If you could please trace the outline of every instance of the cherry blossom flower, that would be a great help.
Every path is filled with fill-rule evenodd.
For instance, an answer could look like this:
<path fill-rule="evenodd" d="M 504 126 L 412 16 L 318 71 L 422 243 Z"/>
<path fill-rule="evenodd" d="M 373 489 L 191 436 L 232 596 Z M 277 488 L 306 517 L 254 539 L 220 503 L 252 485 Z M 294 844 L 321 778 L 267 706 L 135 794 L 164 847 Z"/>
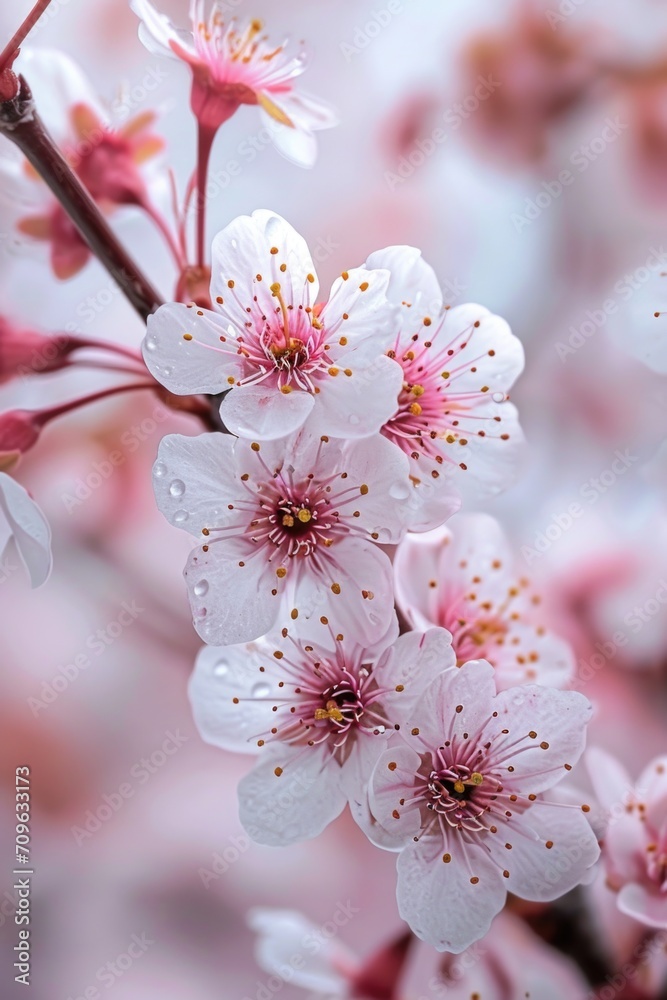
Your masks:
<path fill-rule="evenodd" d="M 486 933 L 494 916 L 503 908 L 508 890 L 523 899 L 552 901 L 579 883 L 599 855 L 597 840 L 582 811 L 543 797 L 575 764 L 583 751 L 591 704 L 580 694 L 527 685 L 496 694 L 493 668 L 484 661 L 472 661 L 437 676 L 413 710 L 413 720 L 400 729 L 408 744 L 384 751 L 376 766 L 370 786 L 370 810 L 387 833 L 377 844 L 399 850 L 397 895 L 399 911 L 417 936 L 440 950 L 459 953 Z"/>
<path fill-rule="evenodd" d="M 335 282 L 328 301 L 321 307 L 317 304 L 318 283 L 313 262 L 305 241 L 279 215 L 262 210 L 234 221 L 214 239 L 211 293 L 216 312 L 174 303 L 163 305 L 149 320 L 143 350 L 146 363 L 153 376 L 175 394 L 228 392 L 221 405 L 221 416 L 228 429 L 242 436 L 265 440 L 290 434 L 306 423 L 313 433 L 349 438 L 362 437 L 377 432 L 393 411 L 402 382 L 400 366 L 383 355 L 393 340 L 395 310 L 387 303 L 388 271 L 358 268 L 345 273 Z"/>
<path fill-rule="evenodd" d="M 438 525 L 459 507 L 461 494 L 477 498 L 498 493 L 515 479 L 523 452 L 523 438 L 515 409 L 506 395 L 523 368 L 524 358 L 521 343 L 513 336 L 506 322 L 481 306 L 469 304 L 444 309 L 441 291 L 432 268 L 424 262 L 418 249 L 398 245 L 372 254 L 365 265 L 371 269 L 385 268 L 391 272 L 389 299 L 401 308 L 400 331 L 389 354 L 403 369 L 403 384 L 395 412 L 381 432 L 410 458 L 412 483 L 421 486 L 420 502 L 424 523 L 415 525 L 417 530 Z"/>
<path fill-rule="evenodd" d="M 0 559 L 4 564 L 8 557 L 8 547 L 12 540 L 28 572 L 32 587 L 38 587 L 45 583 L 52 569 L 51 536 L 50 528 L 41 510 L 23 487 L 4 471 L 0 471 Z M 5 457 L 2 465 L 6 468 L 14 464 Z"/>
<path fill-rule="evenodd" d="M 304 628 L 302 621 L 250 644 L 222 647 L 207 646 L 200 652 L 189 688 L 196 722 L 204 739 L 227 750 L 259 752 L 260 762 L 239 785 L 240 819 L 252 839 L 268 845 L 284 845 L 315 837 L 350 804 L 353 816 L 365 825 L 367 784 L 378 756 L 428 682 L 453 663 L 450 635 L 443 630 L 407 634 L 397 639 L 398 627 L 395 617 L 387 637 L 367 649 L 343 635 L 328 621 Z"/>
<path fill-rule="evenodd" d="M 147 180 L 142 171 L 143 164 L 163 149 L 163 142 L 151 129 L 156 114 L 149 111 L 133 117 L 115 129 L 78 66 L 66 55 L 56 50 L 22 51 L 19 68 L 25 71 L 40 109 L 40 114 L 69 163 L 104 212 L 109 214 L 120 205 L 137 205 L 145 208 L 148 204 Z M 20 203 L 26 200 L 36 202 L 32 209 L 17 218 L 16 227 L 21 236 L 49 245 L 51 269 L 59 279 L 64 280 L 78 273 L 91 258 L 91 252 L 74 225 L 30 164 L 24 160 L 19 167 L 14 160 L 0 162 L 0 170 L 11 184 L 14 198 Z"/>
<path fill-rule="evenodd" d="M 159 509 L 173 525 L 186 529 L 202 542 L 191 554 L 185 572 L 196 629 L 203 640 L 216 646 L 248 641 L 268 633 L 284 608 L 295 618 L 325 617 L 335 605 L 337 624 L 351 638 L 373 642 L 386 633 L 393 619 L 392 572 L 388 557 L 375 542 L 394 544 L 402 537 L 409 514 L 401 500 L 393 497 L 404 476 L 404 457 L 381 438 L 346 443 L 302 434 L 292 439 L 259 445 L 214 432 L 191 438 L 172 434 L 162 440 L 154 473 L 154 486 Z"/>
<path fill-rule="evenodd" d="M 650 927 L 667 928 L 667 756 L 658 757 L 647 766 L 635 787 L 622 764 L 606 752 L 596 747 L 587 752 L 586 763 L 599 803 L 605 811 L 606 823 L 603 844 L 603 854 L 609 887 L 617 893 L 617 906 L 623 913 Z"/>
<path fill-rule="evenodd" d="M 254 908 L 248 915 L 248 924 L 258 935 L 255 950 L 257 964 L 269 973 L 280 976 L 285 968 L 290 966 L 290 959 L 297 953 L 303 955 L 303 964 L 292 973 L 291 981 L 297 986 L 325 996 L 342 998 L 350 995 L 350 987 L 361 967 L 360 959 L 346 946 L 336 938 L 322 938 L 316 925 L 297 911 L 265 908 Z M 303 941 L 312 940 L 322 944 L 316 950 L 304 948 Z"/>
<path fill-rule="evenodd" d="M 413 938 L 409 931 L 402 933 L 362 961 L 340 940 L 325 935 L 322 929 L 296 911 L 261 907 L 252 909 L 248 915 L 248 924 L 258 935 L 255 950 L 257 964 L 271 974 L 283 977 L 286 969 L 290 970 L 289 982 L 320 995 L 340 998 L 355 997 L 359 1000 L 390 1000 L 400 994 L 397 988 Z M 339 909 L 346 913 L 345 904 L 339 904 L 333 915 L 335 922 Z M 302 961 L 295 966 L 294 955 L 301 955 Z"/>
<path fill-rule="evenodd" d="M 205 0 L 190 0 L 191 33 L 179 30 L 147 0 L 131 0 L 130 6 L 141 19 L 140 38 L 150 51 L 178 58 L 189 65 L 193 76 L 191 103 L 193 112 L 202 126 L 214 131 L 234 114 L 242 104 L 259 106 L 263 125 L 267 127 L 274 145 L 288 159 L 302 166 L 313 166 L 318 148 L 313 132 L 337 125 L 336 116 L 330 108 L 320 101 L 294 91 L 294 80 L 304 72 L 307 62 L 305 53 L 290 57 L 286 51 L 286 43 L 273 47 L 264 33 L 262 22 L 256 19 L 241 27 L 233 17 L 226 26 L 221 3 L 214 3 L 207 18 Z"/>
<path fill-rule="evenodd" d="M 604 52 L 604 34 L 596 24 L 574 32 L 557 23 L 561 15 L 555 10 L 544 11 L 543 4 L 530 1 L 516 5 L 516 13 L 509 23 L 491 31 L 487 30 L 471 39 L 463 56 L 462 96 L 474 95 L 482 80 L 491 90 L 471 117 L 472 134 L 497 160 L 498 154 L 511 165 L 538 160 L 548 151 L 551 134 L 556 126 L 574 115 L 583 106 L 600 80 L 598 57 Z"/>
<path fill-rule="evenodd" d="M 449 629 L 459 665 L 474 658 L 484 658 L 495 668 L 497 686 L 500 691 L 521 683 L 539 683 L 546 686 L 564 687 L 574 673 L 574 658 L 569 645 L 546 628 L 542 617 L 540 597 L 533 591 L 528 580 L 516 572 L 512 550 L 498 522 L 487 514 L 455 515 L 450 526 L 419 535 L 409 533 L 400 545 L 394 560 L 396 599 L 412 628 L 421 629 L 436 625 Z"/>
<path fill-rule="evenodd" d="M 505 909 L 494 921 L 488 934 L 460 956 L 446 955 L 442 958 L 436 994 L 443 993 L 450 1000 L 516 1000 L 530 997 L 539 1000 L 591 1000 L 590 988 L 574 963 L 554 948 L 548 946 L 521 920 Z"/>

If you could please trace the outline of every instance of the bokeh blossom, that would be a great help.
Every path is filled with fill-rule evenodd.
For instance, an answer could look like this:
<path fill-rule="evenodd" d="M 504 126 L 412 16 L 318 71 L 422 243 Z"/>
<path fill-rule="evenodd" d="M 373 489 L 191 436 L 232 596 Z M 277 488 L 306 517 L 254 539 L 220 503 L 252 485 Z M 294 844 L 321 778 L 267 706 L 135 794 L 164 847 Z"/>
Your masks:
<path fill-rule="evenodd" d="M 667 928 L 667 757 L 659 757 L 646 766 L 635 786 L 622 764 L 610 754 L 598 748 L 591 748 L 586 756 L 589 773 L 606 819 L 603 840 L 603 855 L 609 887 L 617 893 L 617 905 L 622 912 L 650 927 Z"/>
<path fill-rule="evenodd" d="M 459 665 L 471 659 L 482 658 L 494 665 L 498 690 L 522 683 L 535 683 L 564 688 L 574 672 L 574 657 L 568 644 L 546 627 L 541 598 L 525 575 L 518 572 L 513 552 L 497 521 L 487 515 L 466 515 L 460 514 L 447 526 L 420 535 L 409 534 L 398 547 L 394 563 L 397 602 L 412 627 L 420 629 L 436 625 L 449 629 Z"/>
<path fill-rule="evenodd" d="M 29 575 L 32 587 L 37 587 L 46 582 L 52 567 L 51 540 L 51 530 L 43 512 L 23 487 L 4 471 L 0 471 L 0 557 L 5 578 L 11 567 L 9 548 L 12 541 Z M 5 460 L 4 468 L 9 464 Z"/>

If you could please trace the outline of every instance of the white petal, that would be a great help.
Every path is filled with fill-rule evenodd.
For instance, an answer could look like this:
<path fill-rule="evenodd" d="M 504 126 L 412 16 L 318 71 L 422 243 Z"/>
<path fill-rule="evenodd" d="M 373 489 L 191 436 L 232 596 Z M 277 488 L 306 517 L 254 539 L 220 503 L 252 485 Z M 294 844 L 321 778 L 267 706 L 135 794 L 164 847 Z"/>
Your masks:
<path fill-rule="evenodd" d="M 24 73 L 28 81 L 41 117 L 50 132 L 58 144 L 72 146 L 82 140 L 75 132 L 70 116 L 73 106 L 82 103 L 93 110 L 102 122 L 107 122 L 108 118 L 89 81 L 81 69 L 69 56 L 57 49 L 22 49 L 15 67 L 16 71 Z"/>
<path fill-rule="evenodd" d="M 386 554 L 375 545 L 349 536 L 335 543 L 321 560 L 321 572 L 315 577 L 312 572 L 303 573 L 296 586 L 294 607 L 298 609 L 300 617 L 324 616 L 330 619 L 332 625 L 347 638 L 364 646 L 376 643 L 386 637 L 392 628 L 395 620 L 390 562 Z M 331 587 L 337 583 L 341 591 L 335 594 Z"/>
<path fill-rule="evenodd" d="M 400 850 L 418 834 L 421 826 L 420 809 L 410 802 L 417 779 L 417 772 L 421 764 L 421 758 L 416 751 L 406 746 L 398 745 L 382 753 L 378 760 L 372 776 L 369 788 L 369 801 L 370 813 L 382 829 L 380 837 L 375 838 L 372 830 L 360 824 L 371 841 L 380 847 L 390 850 Z"/>
<path fill-rule="evenodd" d="M 239 814 L 241 822 L 248 834 L 255 842 L 271 846 L 285 846 L 316 837 L 344 810 L 346 799 L 339 786 L 340 767 L 334 759 L 328 746 L 324 744 L 319 746 L 294 748 L 287 745 L 273 749 L 239 784 Z M 275 772 L 276 768 L 282 769 L 278 776 Z"/>
<path fill-rule="evenodd" d="M 545 902 L 558 898 L 582 882 L 590 867 L 599 859 L 600 851 L 597 839 L 584 814 L 565 807 L 543 804 L 538 801 L 530 809 L 506 826 L 502 826 L 497 835 L 488 834 L 487 841 L 492 847 L 492 853 L 500 869 L 507 869 L 511 874 L 506 880 L 506 889 L 524 899 Z M 506 841 L 512 844 L 512 850 L 505 849 Z"/>
<path fill-rule="evenodd" d="M 623 886 L 618 895 L 618 907 L 624 913 L 645 925 L 658 928 L 667 928 L 667 899 L 664 894 L 650 893 L 645 887 L 635 883 Z"/>
<path fill-rule="evenodd" d="M 194 717 L 200 734 L 205 741 L 222 748 L 237 752 L 258 753 L 257 739 L 264 737 L 273 724 L 274 715 L 272 707 L 280 693 L 278 676 L 272 671 L 259 669 L 274 664 L 270 647 L 262 640 L 258 642 L 222 647 L 204 646 L 198 655 L 188 689 Z"/>
<path fill-rule="evenodd" d="M 632 782 L 626 770 L 620 762 L 610 754 L 598 747 L 590 747 L 585 754 L 584 760 L 598 801 L 603 809 L 608 813 L 628 803 L 630 796 L 634 798 Z"/>
<path fill-rule="evenodd" d="M 486 934 L 494 917 L 504 906 L 507 891 L 502 874 L 482 847 L 476 843 L 466 843 L 466 854 L 462 849 L 460 832 L 452 831 L 445 842 L 440 836 L 422 838 L 419 843 L 410 843 L 398 858 L 397 867 L 398 876 L 397 897 L 400 916 L 410 925 L 415 935 L 439 950 L 459 954 Z M 447 864 L 442 861 L 445 853 L 452 858 Z M 478 879 L 474 885 L 470 878 Z"/>
<path fill-rule="evenodd" d="M 443 671 L 456 665 L 456 658 L 451 642 L 451 634 L 444 629 L 434 628 L 424 633 L 413 631 L 403 634 L 378 661 L 374 668 L 374 673 L 381 687 L 389 690 L 382 700 L 383 707 L 388 718 L 397 722 L 404 720 L 431 682 Z"/>
<path fill-rule="evenodd" d="M 329 298 L 319 317 L 331 342 L 337 363 L 344 367 L 343 357 L 349 352 L 352 368 L 352 353 L 356 366 L 373 364 L 379 356 L 394 346 L 398 325 L 396 308 L 386 299 L 390 276 L 389 271 L 377 269 L 354 268 L 334 281 Z"/>
<path fill-rule="evenodd" d="M 207 433 L 192 437 L 174 434 L 166 436 L 160 443 L 157 460 L 153 468 L 153 484 L 158 508 L 171 524 L 200 537 L 203 528 L 217 526 L 230 521 L 235 515 L 227 509 L 227 504 L 245 495 L 236 475 L 234 439 L 222 433 Z"/>
<path fill-rule="evenodd" d="M 501 692 L 496 699 L 494 707 L 498 715 L 487 728 L 489 735 L 505 728 L 511 730 L 508 739 L 517 740 L 533 731 L 537 733 L 537 738 L 524 740 L 525 751 L 512 757 L 511 761 L 514 771 L 505 778 L 503 785 L 521 790 L 521 794 L 538 793 L 552 787 L 565 775 L 565 764 L 575 765 L 584 750 L 587 725 L 592 715 L 592 706 L 586 697 L 575 691 L 562 691 L 530 685 L 526 685 Z"/>
<path fill-rule="evenodd" d="M 309 418 L 315 403 L 314 397 L 305 391 L 295 390 L 289 393 L 283 393 L 276 387 L 260 385 L 237 386 L 224 398 L 220 409 L 221 417 L 226 427 L 233 433 L 249 439 L 262 441 L 278 439 L 297 432 Z M 311 430 L 311 421 L 307 423 Z"/>
<path fill-rule="evenodd" d="M 380 356 L 373 365 L 366 369 L 353 367 L 355 359 L 343 360 L 336 376 L 327 376 L 319 380 L 319 393 L 309 428 L 315 435 L 327 434 L 344 439 L 366 438 L 379 432 L 383 425 L 395 411 L 398 394 L 402 386 L 402 373 L 399 365 L 387 357 Z M 406 459 L 403 476 L 407 477 L 409 467 Z"/>
<path fill-rule="evenodd" d="M 48 580 L 52 567 L 51 538 L 50 527 L 43 513 L 24 488 L 6 473 L 0 473 L 0 510 L 6 519 L 18 551 L 28 571 L 33 588 L 40 586 Z"/>
<path fill-rule="evenodd" d="M 366 263 L 369 268 L 386 268 L 391 272 L 391 278 L 388 293 L 390 300 L 401 309 L 401 323 L 404 331 L 416 332 L 423 329 L 423 320 L 428 317 L 434 321 L 440 316 L 443 305 L 442 295 L 438 281 L 433 268 L 424 261 L 419 250 L 409 246 L 391 246 L 371 254 Z"/>
<path fill-rule="evenodd" d="M 181 41 L 179 35 L 168 17 L 158 12 L 148 0 L 130 0 L 130 7 L 142 21 L 140 28 L 140 38 L 144 45 L 153 53 L 166 54 L 171 54 L 170 41 Z"/>
<path fill-rule="evenodd" d="M 493 701 L 496 690 L 493 668 L 485 661 L 471 661 L 460 667 L 444 671 L 431 682 L 413 710 L 414 724 L 420 736 L 410 737 L 411 743 L 417 750 L 423 742 L 430 747 L 436 747 L 446 738 L 458 737 L 463 741 L 463 733 L 468 732 L 472 738 L 479 733 L 483 724 L 489 717 L 495 706 Z M 458 711 L 454 711 L 458 705 L 463 707 Z"/>
<path fill-rule="evenodd" d="M 284 581 L 279 579 L 268 569 L 262 556 L 248 539 L 238 536 L 210 546 L 208 552 L 199 546 L 191 552 L 184 574 L 188 588 L 194 626 L 204 642 L 218 646 L 248 642 L 266 634 L 275 624 L 281 605 L 281 594 L 284 590 Z"/>
<path fill-rule="evenodd" d="M 271 974 L 287 979 L 286 970 L 289 970 L 289 982 L 306 989 L 328 996 L 345 995 L 348 985 L 348 977 L 354 974 L 360 964 L 355 955 L 338 940 L 322 938 L 320 929 L 296 911 L 261 908 L 254 908 L 248 915 L 248 924 L 258 935 L 255 953 L 258 965 Z M 304 949 L 304 940 L 311 940 L 318 943 L 320 947 Z M 297 967 L 291 962 L 297 953 L 302 958 Z M 349 970 L 348 976 L 341 974 L 342 969 Z"/>
<path fill-rule="evenodd" d="M 280 124 L 269 114 L 261 108 L 260 115 L 263 127 L 269 132 L 274 147 L 288 160 L 295 165 L 304 168 L 312 168 L 315 164 L 317 157 L 317 140 L 314 134 L 309 130 Z"/>
<path fill-rule="evenodd" d="M 378 435 L 349 443 L 345 448 L 343 461 L 348 483 L 367 488 L 364 494 L 360 494 L 354 506 L 360 515 L 354 519 L 354 524 L 378 536 L 377 540 L 384 545 L 398 542 L 404 535 L 408 525 L 410 513 L 409 503 L 410 491 L 406 483 L 407 462 L 404 455 L 385 438 Z"/>
<path fill-rule="evenodd" d="M 219 314 L 211 311 L 186 306 L 180 303 L 168 303 L 160 307 L 147 321 L 147 333 L 142 345 L 144 361 L 152 375 L 171 392 L 179 395 L 203 393 L 217 394 L 230 388 L 229 378 L 241 377 L 243 369 L 236 351 L 236 339 Z M 192 339 L 186 340 L 184 334 Z"/>
<path fill-rule="evenodd" d="M 243 331 L 248 317 L 246 308 L 253 308 L 254 296 L 259 295 L 261 305 L 273 311 L 277 303 L 271 298 L 270 285 L 279 283 L 287 305 L 311 307 L 316 303 L 319 288 L 314 264 L 305 240 L 281 217 L 267 210 L 257 210 L 250 216 L 239 216 L 215 237 L 212 247 L 211 296 L 223 299 L 222 313 Z M 307 275 L 312 275 L 315 280 L 310 282 Z M 286 271 L 279 269 L 284 263 Z M 256 280 L 259 273 L 261 281 Z"/>

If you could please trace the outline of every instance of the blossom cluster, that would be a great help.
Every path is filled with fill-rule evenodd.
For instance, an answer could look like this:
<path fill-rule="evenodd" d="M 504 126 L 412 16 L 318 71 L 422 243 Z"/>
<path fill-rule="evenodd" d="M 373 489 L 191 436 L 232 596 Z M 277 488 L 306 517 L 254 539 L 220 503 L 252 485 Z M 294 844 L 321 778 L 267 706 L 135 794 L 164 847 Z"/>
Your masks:
<path fill-rule="evenodd" d="M 594 749 L 587 758 L 600 809 L 594 812 L 568 778 L 584 753 L 593 704 L 574 688 L 575 656 L 545 614 L 534 583 L 518 570 L 502 527 L 479 508 L 513 484 L 524 470 L 526 448 L 511 390 L 524 369 L 524 348 L 505 320 L 478 303 L 449 304 L 434 270 L 415 246 L 393 245 L 351 262 L 322 290 L 309 244 L 283 217 L 265 208 L 237 217 L 217 234 L 207 256 L 205 196 L 208 163 L 216 133 L 242 106 L 258 106 L 279 151 L 304 167 L 316 161 L 315 132 L 336 124 L 332 109 L 294 89 L 307 59 L 270 44 L 260 21 L 226 23 L 221 6 L 191 0 L 192 32 L 184 34 L 146 0 L 131 0 L 145 45 L 186 65 L 191 75 L 190 104 L 198 127 L 198 160 L 172 229 L 157 207 L 159 183 L 145 165 L 164 151 L 151 112 L 115 127 L 68 59 L 58 54 L 23 54 L 36 94 L 54 68 L 64 82 L 59 122 L 62 168 L 87 189 L 94 226 L 100 227 L 121 208 L 139 208 L 162 232 L 177 271 L 172 302 L 149 301 L 142 352 L 70 334 L 49 338 L 0 317 L 0 382 L 38 373 L 32 356 L 46 357 L 38 372 L 58 373 L 78 364 L 133 379 L 81 399 L 38 411 L 12 410 L 0 415 L 0 554 L 15 544 L 35 587 L 46 581 L 51 567 L 50 530 L 38 505 L 10 474 L 50 420 L 119 392 L 142 390 L 203 423 L 202 434 L 167 434 L 160 443 L 152 477 L 157 507 L 169 523 L 195 538 L 184 572 L 194 628 L 202 641 L 188 690 L 201 738 L 224 750 L 255 755 L 256 763 L 238 786 L 240 820 L 252 841 L 280 848 L 316 837 L 346 809 L 373 846 L 397 854 L 397 909 L 414 934 L 440 952 L 460 954 L 487 933 L 509 896 L 549 903 L 592 877 L 603 839 L 607 877 L 622 912 L 649 928 L 667 927 L 667 762 L 653 762 L 635 790 L 617 762 Z M 19 191 L 38 191 L 42 205 L 15 219 L 17 234 L 48 246 L 50 265 L 57 279 L 71 278 L 89 262 L 93 246 L 26 160 L 2 167 Z M 364 969 L 348 956 L 346 973 L 324 978 L 341 994 L 357 988 Z M 299 915 L 281 913 L 279 944 L 301 926 Z M 272 918 L 262 912 L 254 918 L 270 952 Z M 194 249 L 189 234 L 190 205 L 196 204 Z M 627 809 L 618 820 L 611 811 L 625 794 Z"/>

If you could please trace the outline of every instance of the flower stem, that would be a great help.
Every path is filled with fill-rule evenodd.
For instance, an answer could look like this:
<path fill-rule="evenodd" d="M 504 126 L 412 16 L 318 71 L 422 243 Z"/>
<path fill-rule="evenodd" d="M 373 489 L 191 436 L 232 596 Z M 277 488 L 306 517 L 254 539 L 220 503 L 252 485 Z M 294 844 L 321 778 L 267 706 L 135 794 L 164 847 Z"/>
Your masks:
<path fill-rule="evenodd" d="M 21 45 L 29 33 L 50 4 L 51 0 L 37 0 L 30 12 L 9 42 L 0 54 L 0 72 L 10 66 Z"/>
<path fill-rule="evenodd" d="M 58 149 L 40 119 L 29 88 L 24 78 L 20 77 L 20 89 L 15 99 L 0 103 L 0 133 L 16 144 L 49 187 L 81 234 L 93 253 L 106 268 L 137 312 L 144 320 L 162 304 L 161 298 L 118 240 L 89 194 Z"/>
<path fill-rule="evenodd" d="M 196 179 L 197 197 L 197 219 L 196 242 L 197 263 L 199 267 L 203 267 L 205 262 L 206 198 L 206 188 L 209 162 L 213 143 L 215 136 L 215 130 L 198 122 L 198 141 Z"/>

